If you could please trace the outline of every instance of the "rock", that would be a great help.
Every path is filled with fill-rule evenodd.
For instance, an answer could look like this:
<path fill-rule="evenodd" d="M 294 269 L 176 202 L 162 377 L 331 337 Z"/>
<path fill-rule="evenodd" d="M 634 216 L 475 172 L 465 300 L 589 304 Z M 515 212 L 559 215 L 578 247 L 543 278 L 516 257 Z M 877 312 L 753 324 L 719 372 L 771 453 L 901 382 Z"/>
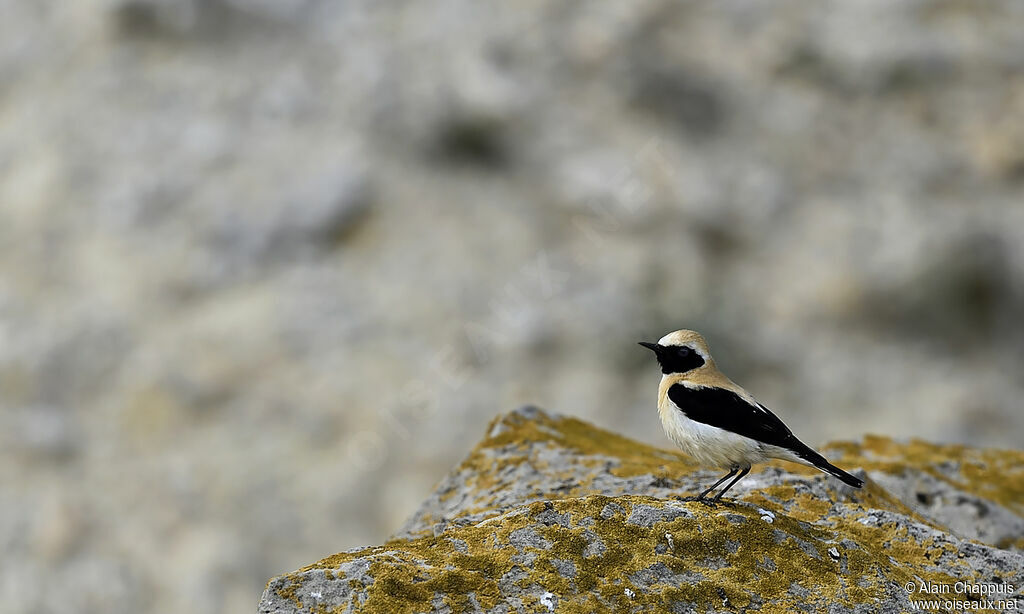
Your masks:
<path fill-rule="evenodd" d="M 863 311 L 894 334 L 899 334 L 955 350 L 961 350 L 1000 333 L 1001 323 L 1024 310 L 1024 290 L 1012 281 L 1015 275 L 1011 248 L 996 232 L 983 232 L 976 229 L 954 233 L 947 239 L 929 250 L 929 257 L 903 278 L 867 291 Z M 943 305 L 943 310 L 935 309 L 933 305 Z M 893 292 L 897 285 L 903 292 Z"/>
<path fill-rule="evenodd" d="M 13 422 L 16 427 L 4 435 L 0 441 L 8 453 L 21 453 L 40 460 L 65 461 L 72 459 L 80 450 L 80 440 L 77 432 L 79 428 L 75 416 L 65 408 L 47 405 L 21 407 L 15 410 L 16 418 Z"/>
<path fill-rule="evenodd" d="M 364 170 L 350 163 L 324 164 L 322 168 L 302 170 L 281 180 L 281 185 L 258 198 L 244 211 L 235 208 L 232 203 L 225 203 L 214 210 L 204 244 L 212 258 L 222 263 L 225 270 L 236 275 L 265 267 L 267 262 L 289 262 L 313 258 L 316 254 L 328 251 L 343 243 L 366 218 L 373 204 L 375 188 Z"/>
<path fill-rule="evenodd" d="M 265 29 L 267 23 L 295 20 L 308 11 L 308 2 L 291 2 L 286 6 L 261 0 L 115 0 L 111 7 L 112 18 L 118 29 L 124 35 L 151 39 L 163 37 L 174 37 L 186 40 L 190 38 L 215 40 L 219 36 L 248 31 L 255 33 Z"/>
<path fill-rule="evenodd" d="M 742 608 L 778 611 L 908 611 L 921 585 L 951 586 L 944 598 L 959 601 L 994 597 L 953 591 L 955 581 L 1013 588 L 995 599 L 1022 598 L 1024 554 L 1024 453 L 868 437 L 861 442 L 828 445 L 823 452 L 836 463 L 868 479 L 864 490 L 855 490 L 810 468 L 777 462 L 760 467 L 731 491 L 734 501 L 713 507 L 673 498 L 707 484 L 717 473 L 696 468 L 682 456 L 621 437 L 572 418 L 554 416 L 529 407 L 495 419 L 483 441 L 444 480 L 399 533 L 383 545 L 346 551 L 269 581 L 258 612 L 583 611 L 707 611 Z"/>
<path fill-rule="evenodd" d="M 637 72 L 631 100 L 636 106 L 658 116 L 664 117 L 668 122 L 681 128 L 687 136 L 702 137 L 713 136 L 723 128 L 727 117 L 727 106 L 719 87 L 705 77 L 682 70 L 657 67 L 645 67 Z"/>

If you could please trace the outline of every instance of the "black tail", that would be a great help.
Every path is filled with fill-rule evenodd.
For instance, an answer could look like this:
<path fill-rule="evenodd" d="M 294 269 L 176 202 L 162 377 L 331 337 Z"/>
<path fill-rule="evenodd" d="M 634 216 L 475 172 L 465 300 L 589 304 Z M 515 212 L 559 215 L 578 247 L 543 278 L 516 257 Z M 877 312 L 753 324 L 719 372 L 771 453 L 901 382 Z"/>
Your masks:
<path fill-rule="evenodd" d="M 855 488 L 861 488 L 864 481 L 856 477 L 831 464 L 817 452 L 806 446 L 801 446 L 800 448 L 792 450 L 795 454 L 813 465 L 817 468 L 839 479 L 845 483 Z"/>

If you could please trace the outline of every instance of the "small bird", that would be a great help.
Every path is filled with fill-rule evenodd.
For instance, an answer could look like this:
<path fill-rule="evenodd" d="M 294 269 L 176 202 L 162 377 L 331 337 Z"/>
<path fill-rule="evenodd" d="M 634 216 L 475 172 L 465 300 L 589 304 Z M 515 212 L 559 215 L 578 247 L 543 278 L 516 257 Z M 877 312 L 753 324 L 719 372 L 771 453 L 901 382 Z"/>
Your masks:
<path fill-rule="evenodd" d="M 668 437 L 682 450 L 701 464 L 729 468 L 729 473 L 692 500 L 713 504 L 721 500 L 722 496 L 750 471 L 752 464 L 775 458 L 813 466 L 856 488 L 863 487 L 863 481 L 834 466 L 818 453 L 800 441 L 782 421 L 746 391 L 720 372 L 712 359 L 706 342 L 700 334 L 684 329 L 667 334 L 656 343 L 639 342 L 645 347 L 655 352 L 663 374 L 659 388 L 658 405 L 661 422 Z M 736 476 L 712 500 L 707 495 L 732 476 Z"/>

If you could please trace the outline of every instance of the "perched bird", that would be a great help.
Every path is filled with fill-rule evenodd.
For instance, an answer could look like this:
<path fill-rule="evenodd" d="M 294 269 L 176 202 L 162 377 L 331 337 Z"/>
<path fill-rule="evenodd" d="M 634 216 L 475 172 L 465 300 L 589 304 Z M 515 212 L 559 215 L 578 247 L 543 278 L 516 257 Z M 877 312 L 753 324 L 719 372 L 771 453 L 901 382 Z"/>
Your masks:
<path fill-rule="evenodd" d="M 699 463 L 730 469 L 727 474 L 694 499 L 703 502 L 717 502 L 732 487 L 749 472 L 753 464 L 776 458 L 816 467 L 855 488 L 863 487 L 863 481 L 834 466 L 818 453 L 797 439 L 786 425 L 745 390 L 733 382 L 718 370 L 701 335 L 691 330 L 680 330 L 665 335 L 657 343 L 639 342 L 645 347 L 655 352 L 663 374 L 659 388 L 658 405 L 661 422 L 668 437 L 680 448 Z M 724 482 L 735 476 L 711 501 L 706 496 Z"/>

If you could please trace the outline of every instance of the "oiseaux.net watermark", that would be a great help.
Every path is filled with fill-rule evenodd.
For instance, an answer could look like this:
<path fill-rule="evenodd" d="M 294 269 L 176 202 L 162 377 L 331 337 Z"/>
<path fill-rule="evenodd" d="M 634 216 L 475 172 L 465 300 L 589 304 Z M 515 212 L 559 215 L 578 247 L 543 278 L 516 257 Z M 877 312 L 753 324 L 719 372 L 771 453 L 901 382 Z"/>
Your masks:
<path fill-rule="evenodd" d="M 1017 585 L 1002 582 L 980 583 L 961 581 L 950 583 L 938 583 L 919 581 L 907 581 L 903 588 L 911 597 L 911 607 L 926 610 L 965 611 L 1014 611 L 1022 609 L 1016 596 Z"/>

